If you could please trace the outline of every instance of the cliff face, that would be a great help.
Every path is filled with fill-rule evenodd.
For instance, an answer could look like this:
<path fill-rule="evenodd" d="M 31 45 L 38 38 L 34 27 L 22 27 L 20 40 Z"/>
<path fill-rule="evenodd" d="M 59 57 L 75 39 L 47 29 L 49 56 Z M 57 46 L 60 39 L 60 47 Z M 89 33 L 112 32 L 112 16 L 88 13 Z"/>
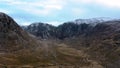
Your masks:
<path fill-rule="evenodd" d="M 53 26 L 48 24 L 38 23 L 34 23 L 32 24 L 28 26 L 27 25 L 25 29 L 24 27 L 25 30 L 34 35 L 42 39 L 54 38 L 55 36 L 55 29 L 57 29 Z"/>
<path fill-rule="evenodd" d="M 34 35 L 42 39 L 49 39 L 53 38 L 56 39 L 60 39 L 62 40 L 68 38 L 72 38 L 80 36 L 95 35 L 95 36 L 100 34 L 95 34 L 97 33 L 102 33 L 106 32 L 106 34 L 110 34 L 109 35 L 113 33 L 111 32 L 117 32 L 117 31 L 119 32 L 120 21 L 118 20 L 110 20 L 112 21 L 107 21 L 99 22 L 95 25 L 96 24 L 89 22 L 90 23 L 79 22 L 82 24 L 78 24 L 74 22 L 68 22 L 60 25 L 56 27 L 48 24 L 40 23 L 35 23 L 28 26 L 25 26 L 27 27 L 23 29 Z M 110 33 L 107 33 L 108 32 Z"/>
<path fill-rule="evenodd" d="M 67 22 L 69 23 L 65 23 L 61 25 L 60 25 L 57 27 L 47 24 L 41 23 L 35 23 L 30 25 L 25 28 L 22 28 L 26 31 L 27 31 L 32 34 L 42 39 L 62 39 L 69 38 L 81 35 L 85 34 L 87 31 L 88 30 L 92 29 L 91 28 L 90 29 L 91 25 L 84 23 L 80 24 L 76 24 L 72 22 Z"/>

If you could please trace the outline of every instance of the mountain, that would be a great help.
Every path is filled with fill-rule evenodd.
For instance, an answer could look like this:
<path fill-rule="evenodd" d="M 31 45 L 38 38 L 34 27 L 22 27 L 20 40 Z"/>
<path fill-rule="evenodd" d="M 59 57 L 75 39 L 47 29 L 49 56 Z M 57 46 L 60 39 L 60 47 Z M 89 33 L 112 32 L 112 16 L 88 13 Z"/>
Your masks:
<path fill-rule="evenodd" d="M 56 27 L 48 24 L 39 23 L 35 23 L 30 25 L 26 27 L 23 26 L 23 30 L 11 17 L 4 13 L 0 13 L 0 68 L 48 68 L 120 68 L 120 20 L 116 20 L 104 21 L 93 26 L 93 25 L 86 23 L 77 24 L 73 22 L 67 22 Z"/>
<path fill-rule="evenodd" d="M 22 49 L 27 48 L 30 46 L 36 45 L 34 43 L 34 41 L 33 44 L 31 44 L 31 41 L 33 41 L 32 39 L 27 32 L 22 29 L 21 28 L 11 17 L 3 13 L 0 13 L 0 52 L 8 52 L 17 51 Z"/>
<path fill-rule="evenodd" d="M 120 21 L 116 20 L 116 21 L 114 20 L 112 21 L 110 21 L 99 23 L 97 25 L 93 27 L 92 28 L 90 31 L 87 31 L 86 35 L 82 36 L 78 36 L 74 38 L 70 39 L 70 38 L 64 40 L 63 42 L 72 47 L 73 48 L 80 49 L 78 50 L 83 50 L 89 54 L 91 58 L 95 60 L 99 63 L 106 68 L 119 68 L 120 66 L 119 64 L 120 60 Z"/>
<path fill-rule="evenodd" d="M 114 19 L 102 17 L 101 18 L 97 18 L 85 19 L 76 19 L 75 21 L 67 22 L 64 23 L 58 26 L 54 26 L 49 24 L 45 24 L 40 22 L 41 23 L 34 23 L 30 25 L 25 27 L 25 29 L 23 26 L 23 29 L 32 34 L 42 39 L 47 39 L 52 38 L 56 39 L 54 38 L 60 39 L 64 39 L 70 37 L 72 37 L 88 33 L 88 31 L 89 31 L 95 26 L 100 23 L 106 22 L 108 21 L 112 21 L 116 20 L 114 21 L 119 21 L 119 19 Z"/>
<path fill-rule="evenodd" d="M 28 33 L 21 28 L 11 17 L 4 13 L 0 13 L 0 68 L 39 68 L 43 67 L 48 68 L 58 68 L 62 67 L 63 68 L 67 68 L 87 67 L 96 67 L 96 66 L 101 68 L 102 66 L 95 61 L 91 59 L 92 60 L 88 60 L 89 56 L 88 54 L 81 50 L 78 50 L 67 45 L 58 40 L 54 39 L 55 40 L 40 40 L 38 39 L 34 36 Z M 39 25 L 43 27 L 39 27 L 37 28 L 41 28 L 42 33 L 43 33 L 41 37 L 45 37 L 43 35 L 48 32 L 54 29 L 50 29 L 55 27 L 51 26 L 50 26 L 46 24 L 39 24 L 35 25 L 31 25 L 31 27 L 37 27 Z M 43 28 L 47 31 L 42 30 Z M 39 33 L 38 34 L 40 37 Z"/>
<path fill-rule="evenodd" d="M 4 13 L 0 13 L 0 65 L 4 65 L 3 64 L 7 65 L 20 64 L 24 63 L 24 59 L 27 58 L 24 56 L 31 55 L 32 55 L 33 51 L 35 51 L 36 46 L 39 46 L 38 42 L 28 33 L 21 28 L 11 17 Z M 0 67 L 0 68 L 4 68 L 2 67 Z"/>
<path fill-rule="evenodd" d="M 74 22 L 78 24 L 85 23 L 101 23 L 102 22 L 114 20 L 115 19 L 113 19 L 106 17 L 98 17 L 100 18 L 96 18 L 86 19 L 76 19 Z"/>
<path fill-rule="evenodd" d="M 49 41 L 55 39 L 53 40 L 57 40 L 57 45 L 61 45 L 62 43 L 62 48 L 64 52 L 64 48 L 68 54 L 68 48 L 73 48 L 73 49 L 84 52 L 84 54 L 86 54 L 90 57 L 86 57 L 88 63 L 89 60 L 94 62 L 91 62 L 93 63 L 97 63 L 102 68 L 119 68 L 120 66 L 120 45 L 119 47 L 120 43 L 120 20 L 116 19 L 118 20 L 109 20 L 101 22 L 97 22 L 94 26 L 90 23 L 84 23 L 78 24 L 74 22 L 67 22 L 58 26 L 59 27 L 54 27 L 53 34 L 54 35 L 50 35 L 49 33 L 50 37 L 46 38 L 42 38 L 40 39 L 45 39 Z M 32 34 L 36 36 L 39 37 L 41 37 L 41 35 L 37 36 L 38 35 L 33 34 L 34 32 Z M 48 35 L 49 31 L 48 33 L 44 33 L 44 35 L 48 36 Z M 32 29 L 36 30 L 37 28 L 32 27 L 31 29 Z M 72 49 L 69 50 L 72 52 L 73 52 Z M 43 26 L 47 28 L 48 24 L 47 26 Z M 66 49 L 65 45 L 66 47 L 67 45 L 67 51 Z M 42 27 L 40 24 L 39 27 Z M 28 31 L 30 28 L 27 30 L 26 31 L 30 32 Z M 39 29 L 40 31 L 37 32 L 41 32 L 41 30 Z M 50 28 L 46 30 L 52 29 Z M 53 38 L 51 39 L 51 37 L 55 37 Z M 56 44 L 55 42 L 52 43 Z M 58 48 L 60 47 L 58 46 L 57 46 Z M 63 51 L 62 53 L 64 53 Z M 58 52 L 57 54 L 59 54 Z M 43 30 L 44 32 L 44 29 Z"/>
<path fill-rule="evenodd" d="M 34 23 L 30 25 L 25 28 L 25 30 L 34 35 L 40 38 L 44 38 L 45 39 L 54 37 L 55 29 L 56 27 L 53 26 L 48 24 L 38 23 Z"/>
<path fill-rule="evenodd" d="M 73 22 L 69 22 L 65 23 L 61 25 L 60 25 L 57 27 L 47 24 L 41 23 L 34 23 L 28 26 L 24 29 L 23 27 L 23 29 L 28 32 L 42 39 L 63 39 L 71 37 L 78 36 L 80 33 L 82 35 L 83 34 L 87 31 L 85 30 L 90 30 L 88 28 L 92 26 L 90 25 L 85 23 L 79 24 L 77 24 Z"/>

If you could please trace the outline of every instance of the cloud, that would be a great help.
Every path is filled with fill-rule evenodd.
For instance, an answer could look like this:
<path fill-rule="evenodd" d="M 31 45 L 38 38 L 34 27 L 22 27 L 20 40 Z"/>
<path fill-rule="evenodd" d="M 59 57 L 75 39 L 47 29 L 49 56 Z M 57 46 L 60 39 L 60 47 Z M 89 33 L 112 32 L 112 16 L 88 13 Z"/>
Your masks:
<path fill-rule="evenodd" d="M 90 3 L 94 0 L 70 0 L 71 2 L 82 3 Z"/>
<path fill-rule="evenodd" d="M 71 10 L 73 14 L 74 12 L 74 15 L 78 15 L 82 14 L 86 12 L 84 9 L 80 8 L 72 8 Z"/>
<path fill-rule="evenodd" d="M 8 14 L 12 12 L 5 9 L 0 9 L 0 12 L 3 12 Z"/>
<path fill-rule="evenodd" d="M 111 8 L 120 8 L 120 0 L 95 0 L 95 2 L 101 5 Z"/>
<path fill-rule="evenodd" d="M 39 14 L 44 15 L 48 15 L 52 13 L 54 12 L 52 11 L 58 11 L 62 9 L 64 4 L 64 0 L 39 0 L 33 1 L 29 2 L 31 1 L 17 0 L 3 0 L 5 1 L 0 1 L 1 2 L 2 2 L 8 5 L 13 6 L 20 10 L 22 10 L 29 13 L 37 15 Z"/>
<path fill-rule="evenodd" d="M 63 23 L 65 21 L 67 21 L 72 20 L 76 18 L 80 18 L 84 17 L 83 18 L 103 16 L 111 16 L 111 17 L 115 16 L 119 17 L 120 15 L 119 16 L 120 3 L 119 5 L 120 1 L 120 0 L 0 0 L 0 11 L 3 12 L 7 13 L 8 14 L 16 20 L 19 24 L 23 24 L 26 25 L 37 21 L 41 21 L 46 22 L 53 25 L 57 25 Z M 116 9 L 117 7 L 117 11 Z M 60 21 L 62 22 L 59 22 Z"/>
<path fill-rule="evenodd" d="M 41 15 L 45 16 L 52 15 L 55 13 L 53 12 L 58 12 L 62 10 L 66 10 L 67 9 L 63 9 L 67 7 L 66 4 L 69 6 L 72 5 L 74 6 L 69 8 L 73 9 L 75 9 L 71 11 L 75 12 L 79 12 L 77 11 L 81 12 L 85 12 L 83 10 L 79 8 L 80 9 L 76 9 L 76 5 L 75 7 L 76 4 L 80 5 L 77 7 L 79 7 L 84 4 L 84 6 L 95 4 L 98 5 L 105 7 L 112 8 L 120 8 L 120 0 L 32 0 L 34 1 L 26 0 L 0 0 L 0 4 L 5 4 L 10 6 L 16 8 L 16 10 L 20 10 L 26 12 L 30 14 L 36 15 L 38 15 L 36 16 Z"/>
<path fill-rule="evenodd" d="M 106 7 L 111 8 L 120 8 L 120 0 L 69 0 L 77 3 L 86 4 L 95 4 Z"/>

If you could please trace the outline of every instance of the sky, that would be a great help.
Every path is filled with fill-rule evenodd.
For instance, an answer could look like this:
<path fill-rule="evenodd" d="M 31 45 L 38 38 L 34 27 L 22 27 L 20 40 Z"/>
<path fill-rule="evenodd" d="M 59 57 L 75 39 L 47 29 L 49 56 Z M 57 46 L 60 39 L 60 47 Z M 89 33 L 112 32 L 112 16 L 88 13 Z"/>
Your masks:
<path fill-rule="evenodd" d="M 41 23 L 46 23 L 54 25 L 58 25 L 68 21 L 72 21 L 76 19 L 83 19 L 104 17 L 116 18 L 120 19 L 120 0 L 0 0 L 0 12 L 3 12 L 7 14 L 13 18 L 19 25 L 28 25 L 32 23 L 43 22 Z"/>

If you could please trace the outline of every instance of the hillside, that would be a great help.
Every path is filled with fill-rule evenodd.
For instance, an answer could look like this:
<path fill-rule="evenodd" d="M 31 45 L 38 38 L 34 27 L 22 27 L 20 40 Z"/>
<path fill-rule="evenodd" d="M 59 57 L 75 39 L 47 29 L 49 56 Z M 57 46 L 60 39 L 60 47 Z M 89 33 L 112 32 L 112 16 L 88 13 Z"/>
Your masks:
<path fill-rule="evenodd" d="M 70 67 L 68 68 L 77 67 L 88 67 L 92 65 L 92 67 L 94 67 L 98 66 L 102 67 L 101 65 L 97 65 L 99 64 L 95 61 L 89 60 L 86 59 L 90 56 L 83 52 L 83 51 L 72 48 L 63 43 L 58 42 L 60 41 L 54 40 L 48 40 L 44 41 L 36 39 L 36 37 L 28 33 L 21 28 L 11 17 L 4 13 L 0 13 L 0 46 L 0 68 L 21 68 L 26 67 L 30 68 L 37 67 L 35 68 L 44 67 L 48 68 L 51 67 L 57 67 L 55 68 L 64 67 L 62 68 Z M 43 25 L 42 29 L 44 27 Z"/>
<path fill-rule="evenodd" d="M 40 23 L 34 24 L 29 25 L 29 26 L 24 28 L 24 31 L 11 17 L 4 13 L 0 13 L 0 68 L 43 68 L 41 67 L 48 68 L 96 68 L 119 68 L 120 66 L 119 61 L 120 63 L 120 46 L 119 48 L 120 40 L 120 22 L 119 20 L 115 21 L 105 21 L 101 23 L 99 23 L 94 26 L 90 24 L 83 23 L 79 24 L 74 23 L 74 22 L 65 23 L 57 27 L 47 24 Z"/>
<path fill-rule="evenodd" d="M 43 39 L 49 40 L 56 39 L 61 42 L 58 42 L 66 45 L 77 50 L 83 51 L 83 52 L 87 53 L 88 56 L 89 54 L 89 59 L 92 60 L 96 61 L 97 62 L 104 67 L 111 68 L 119 68 L 120 57 L 119 53 L 120 55 L 120 45 L 119 47 L 120 43 L 120 20 L 112 20 L 108 21 L 104 21 L 99 23 L 99 22 L 95 25 L 92 24 L 94 23 L 85 23 L 77 24 L 73 22 L 68 22 L 58 26 L 58 27 L 51 26 L 55 29 L 52 30 L 51 28 L 45 29 L 45 31 L 48 30 L 45 34 L 43 35 L 47 37 L 45 38 L 46 37 L 40 38 L 39 37 L 41 37 L 40 33 L 39 35 L 40 36 L 38 36 L 34 34 L 33 33 L 38 33 L 42 32 L 40 31 L 42 30 L 35 28 L 36 26 L 32 27 L 31 30 L 32 30 L 33 29 L 38 31 L 32 33 L 33 31 L 30 32 L 30 34 L 31 33 L 37 37 L 42 40 Z M 49 30 L 52 31 L 53 31 L 52 33 L 53 35 L 50 34 Z M 29 30 L 30 26 L 29 27 L 26 31 L 28 31 L 29 32 L 28 30 Z M 47 28 L 48 25 L 47 23 L 47 26 L 43 26 Z M 40 24 L 39 26 L 36 27 L 42 27 L 41 26 Z M 44 28 L 43 30 L 44 31 Z"/>

